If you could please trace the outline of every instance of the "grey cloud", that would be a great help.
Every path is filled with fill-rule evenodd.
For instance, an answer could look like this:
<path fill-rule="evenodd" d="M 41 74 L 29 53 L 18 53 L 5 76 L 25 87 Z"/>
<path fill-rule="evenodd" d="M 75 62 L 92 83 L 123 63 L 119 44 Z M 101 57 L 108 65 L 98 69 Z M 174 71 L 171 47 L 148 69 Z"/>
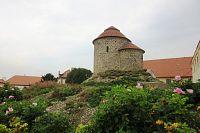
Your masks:
<path fill-rule="evenodd" d="M 192 56 L 197 43 L 199 39 L 200 28 L 199 26 L 200 20 L 199 16 L 200 10 L 198 7 L 200 4 L 200 0 L 150 0 L 128 0 L 124 1 L 118 0 L 100 0 L 102 1 L 90 0 L 79 1 L 71 0 L 42 0 L 38 1 L 34 0 L 8 0 L 6 1 L 0 1 L 0 72 L 0 77 L 9 77 L 16 74 L 37 75 L 42 75 L 48 72 L 51 72 L 56 75 L 58 70 L 64 71 L 66 69 L 72 67 L 84 67 L 92 69 L 93 59 L 93 49 L 92 40 L 100 34 L 106 28 L 111 25 L 115 26 L 118 28 L 135 43 L 146 51 L 145 55 L 145 59 L 150 59 L 174 57 L 187 56 Z"/>

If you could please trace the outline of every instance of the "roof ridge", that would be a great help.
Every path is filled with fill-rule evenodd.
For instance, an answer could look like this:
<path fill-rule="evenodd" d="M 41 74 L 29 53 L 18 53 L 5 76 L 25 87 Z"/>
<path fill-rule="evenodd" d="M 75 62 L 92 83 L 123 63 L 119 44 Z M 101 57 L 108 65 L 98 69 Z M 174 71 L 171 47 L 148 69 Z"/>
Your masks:
<path fill-rule="evenodd" d="M 188 58 L 192 58 L 192 56 L 187 56 L 189 57 L 178 57 L 166 58 L 155 59 L 145 60 L 143 61 L 151 61 L 158 60 L 162 60 L 175 59 Z"/>
<path fill-rule="evenodd" d="M 132 41 L 130 39 L 125 36 L 122 32 L 119 31 L 121 30 L 119 30 L 113 26 L 111 26 L 109 27 L 102 32 L 99 36 L 92 41 L 94 45 L 94 41 L 101 38 L 109 37 L 113 37 L 124 38 L 128 40 L 128 41 Z"/>

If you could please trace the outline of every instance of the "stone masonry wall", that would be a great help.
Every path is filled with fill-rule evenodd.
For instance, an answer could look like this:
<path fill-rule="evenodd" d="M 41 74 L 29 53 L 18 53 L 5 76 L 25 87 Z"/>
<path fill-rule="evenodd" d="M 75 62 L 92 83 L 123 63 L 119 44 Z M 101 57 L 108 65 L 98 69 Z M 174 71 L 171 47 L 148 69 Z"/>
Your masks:
<path fill-rule="evenodd" d="M 142 70 L 143 68 L 143 52 L 139 50 L 129 49 L 124 49 L 126 50 L 121 50 L 120 53 L 120 70 L 125 71 L 135 71 Z"/>
<path fill-rule="evenodd" d="M 94 75 L 100 73 L 100 72 L 104 72 L 108 70 L 120 70 L 120 57 L 118 49 L 124 44 L 128 42 L 129 42 L 129 40 L 124 38 L 114 37 L 104 37 L 106 38 L 101 38 L 94 41 Z"/>

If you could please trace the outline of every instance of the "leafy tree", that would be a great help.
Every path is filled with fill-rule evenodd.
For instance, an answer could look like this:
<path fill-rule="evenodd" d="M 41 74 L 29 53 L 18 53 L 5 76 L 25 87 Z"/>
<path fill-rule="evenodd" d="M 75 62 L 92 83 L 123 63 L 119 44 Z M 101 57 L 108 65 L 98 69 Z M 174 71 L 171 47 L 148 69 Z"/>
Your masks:
<path fill-rule="evenodd" d="M 66 83 L 80 83 L 78 84 L 82 83 L 82 82 L 90 77 L 91 77 L 92 73 L 91 71 L 84 68 L 75 68 L 73 69 L 72 69 L 70 73 L 68 75 L 66 79 Z"/>
<path fill-rule="evenodd" d="M 54 77 L 55 76 L 50 73 L 45 74 L 47 75 L 42 76 L 42 81 L 55 81 L 57 79 Z"/>

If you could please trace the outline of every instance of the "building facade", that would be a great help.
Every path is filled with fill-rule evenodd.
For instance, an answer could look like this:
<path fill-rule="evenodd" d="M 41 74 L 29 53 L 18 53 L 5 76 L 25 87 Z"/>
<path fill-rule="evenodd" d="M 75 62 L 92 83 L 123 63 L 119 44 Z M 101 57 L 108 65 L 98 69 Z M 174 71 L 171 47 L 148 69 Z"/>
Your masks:
<path fill-rule="evenodd" d="M 200 78 L 200 40 L 199 42 L 194 53 L 192 60 L 192 68 L 193 82 L 196 83 Z"/>
<path fill-rule="evenodd" d="M 131 71 L 135 71 L 142 70 L 143 68 L 143 55 L 145 51 L 140 48 L 134 44 L 132 44 L 130 40 L 121 33 L 120 30 L 116 29 L 116 28 L 112 26 L 104 30 L 104 32 L 100 34 L 97 38 L 93 40 L 94 48 L 94 75 L 98 74 L 99 73 L 104 72 L 108 70 L 112 70 Z"/>
<path fill-rule="evenodd" d="M 68 75 L 70 72 L 70 70 L 66 70 L 65 72 L 61 73 L 60 74 L 60 70 L 58 74 L 58 78 L 57 82 L 60 84 L 66 84 L 66 79 Z"/>

